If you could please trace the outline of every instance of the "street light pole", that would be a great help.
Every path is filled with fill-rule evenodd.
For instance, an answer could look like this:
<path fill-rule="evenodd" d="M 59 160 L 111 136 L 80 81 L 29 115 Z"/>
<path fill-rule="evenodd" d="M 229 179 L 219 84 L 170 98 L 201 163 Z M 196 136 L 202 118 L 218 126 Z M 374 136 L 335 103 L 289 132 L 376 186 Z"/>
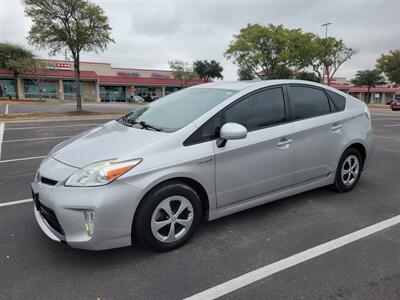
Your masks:
<path fill-rule="evenodd" d="M 332 24 L 333 23 L 328 22 L 328 23 L 323 24 L 320 26 L 325 27 L 325 38 L 327 38 L 328 34 L 327 36 L 328 30 L 328 26 Z"/>
<path fill-rule="evenodd" d="M 329 80 L 329 72 L 327 68 L 329 67 L 324 66 L 323 73 L 323 80 L 325 84 L 328 84 Z M 327 39 L 328 35 L 328 26 L 332 24 L 331 22 L 327 22 L 329 23 L 325 23 L 320 26 L 325 27 L 325 39 Z M 325 78 L 326 76 L 326 80 Z"/>

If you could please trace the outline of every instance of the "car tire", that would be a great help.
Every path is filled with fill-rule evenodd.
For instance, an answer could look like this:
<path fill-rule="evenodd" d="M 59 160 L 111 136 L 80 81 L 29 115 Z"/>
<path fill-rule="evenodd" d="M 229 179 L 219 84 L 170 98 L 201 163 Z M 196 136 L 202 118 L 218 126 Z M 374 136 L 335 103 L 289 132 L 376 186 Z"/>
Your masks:
<path fill-rule="evenodd" d="M 202 215 L 202 208 L 201 201 L 198 194 L 189 186 L 181 182 L 176 181 L 172 181 L 155 188 L 146 195 L 142 200 L 137 210 L 133 224 L 135 237 L 141 245 L 156 251 L 168 251 L 179 247 L 188 241 L 194 233 L 200 223 Z M 179 212 L 183 207 L 184 209 Z"/>
<path fill-rule="evenodd" d="M 342 155 L 339 161 L 338 166 L 336 171 L 335 180 L 333 186 L 335 190 L 341 193 L 349 192 L 356 186 L 360 178 L 362 170 L 363 164 L 362 157 L 360 153 L 357 149 L 353 148 L 348 148 Z"/>

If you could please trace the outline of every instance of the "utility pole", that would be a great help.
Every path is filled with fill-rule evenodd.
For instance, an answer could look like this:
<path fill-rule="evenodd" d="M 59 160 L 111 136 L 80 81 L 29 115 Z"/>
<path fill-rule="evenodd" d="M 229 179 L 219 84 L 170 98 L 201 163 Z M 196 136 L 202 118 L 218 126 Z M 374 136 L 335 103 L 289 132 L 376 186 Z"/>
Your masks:
<path fill-rule="evenodd" d="M 329 71 L 327 66 L 324 66 L 323 73 L 323 83 L 328 84 L 329 80 Z M 325 39 L 327 39 L 328 35 L 328 26 L 332 24 L 331 22 L 327 22 L 329 23 L 325 23 L 320 26 L 325 27 Z"/>

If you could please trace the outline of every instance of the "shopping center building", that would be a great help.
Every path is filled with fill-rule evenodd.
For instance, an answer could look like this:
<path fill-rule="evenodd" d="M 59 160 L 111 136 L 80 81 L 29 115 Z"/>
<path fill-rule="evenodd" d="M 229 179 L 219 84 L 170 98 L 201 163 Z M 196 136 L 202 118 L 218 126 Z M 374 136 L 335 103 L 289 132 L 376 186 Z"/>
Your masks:
<path fill-rule="evenodd" d="M 351 95 L 365 102 L 368 102 L 368 96 L 371 99 L 369 103 L 374 104 L 388 104 L 396 99 L 400 99 L 400 88 L 392 84 L 381 85 L 372 87 L 370 89 L 370 95 L 368 95 L 368 86 L 356 86 L 352 85 L 350 80 L 340 77 L 334 77 L 330 85 L 331 86 L 342 91 Z"/>
<path fill-rule="evenodd" d="M 180 89 L 183 84 L 178 80 L 174 79 L 170 70 L 159 70 L 123 68 L 118 68 L 112 67 L 110 63 L 90 62 L 80 62 L 81 76 L 81 93 L 83 101 L 88 102 L 125 102 L 133 94 L 146 97 L 158 98 Z M 49 68 L 32 73 L 27 73 L 19 74 L 16 80 L 13 72 L 5 69 L 0 69 L 0 98 L 16 98 L 16 86 L 18 86 L 19 99 L 37 100 L 42 99 L 75 100 L 76 96 L 75 89 L 73 62 L 69 61 L 53 60 L 43 60 Z M 187 83 L 188 86 L 199 84 L 204 82 L 202 80 L 196 79 Z M 14 83 L 17 79 L 18 84 Z"/>

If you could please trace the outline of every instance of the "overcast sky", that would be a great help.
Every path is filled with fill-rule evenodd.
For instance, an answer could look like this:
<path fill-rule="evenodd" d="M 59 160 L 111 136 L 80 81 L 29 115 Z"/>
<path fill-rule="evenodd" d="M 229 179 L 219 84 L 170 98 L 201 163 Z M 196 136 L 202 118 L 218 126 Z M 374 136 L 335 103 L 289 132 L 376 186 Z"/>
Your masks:
<path fill-rule="evenodd" d="M 325 32 L 321 24 L 332 21 L 328 34 L 344 40 L 348 46 L 356 48 L 359 52 L 338 71 L 338 76 L 352 77 L 358 69 L 373 68 L 379 55 L 392 49 L 400 48 L 400 0 L 322 0 L 318 1 L 286 0 L 257 0 L 249 1 L 221 0 L 191 1 L 149 0 L 145 1 L 125 0 L 101 0 L 95 2 L 102 6 L 109 18 L 113 29 L 112 34 L 115 41 L 103 54 L 84 54 L 82 60 L 111 62 L 114 67 L 128 67 L 168 69 L 168 60 L 179 59 L 191 62 L 197 59 L 214 59 L 221 62 L 224 68 L 224 76 L 226 80 L 236 80 L 236 66 L 224 58 L 223 54 L 235 34 L 248 23 L 281 24 L 290 28 L 300 28 L 323 36 Z M 0 0 L 0 41 L 7 41 L 26 45 L 26 37 L 30 27 L 30 21 L 25 15 L 19 0 Z M 29 46 L 38 56 L 48 58 L 48 53 Z M 57 58 L 65 58 L 62 53 Z"/>

